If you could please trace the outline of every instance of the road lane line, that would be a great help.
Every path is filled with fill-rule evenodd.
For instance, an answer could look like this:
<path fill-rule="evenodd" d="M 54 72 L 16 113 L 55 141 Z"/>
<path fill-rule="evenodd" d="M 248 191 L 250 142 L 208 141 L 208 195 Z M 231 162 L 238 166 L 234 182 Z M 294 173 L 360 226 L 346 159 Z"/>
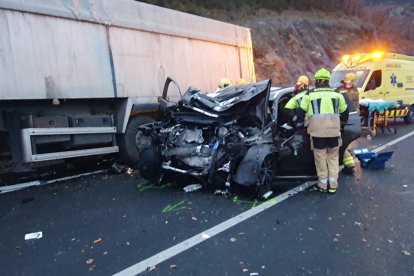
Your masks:
<path fill-rule="evenodd" d="M 379 147 L 372 150 L 372 152 L 377 153 L 393 145 L 414 135 L 414 131 L 411 132 L 400 137 Z"/>
<path fill-rule="evenodd" d="M 150 267 L 154 266 L 193 247 L 198 244 L 250 218 L 260 213 L 281 202 L 315 184 L 316 184 L 316 180 L 311 182 L 307 182 L 296 187 L 259 205 L 244 212 L 202 232 L 157 254 L 127 268 L 113 275 L 120 276 L 135 275 L 144 272 Z"/>
<path fill-rule="evenodd" d="M 159 253 L 127 268 L 113 275 L 120 276 L 135 275 L 144 272 L 150 267 L 154 266 L 175 256 L 216 235 L 260 213 L 298 193 L 315 184 L 317 182 L 307 182 L 261 204 L 242 213 L 207 230 L 194 236 Z M 414 135 L 414 131 L 400 137 L 377 148 L 371 151 L 377 153 L 393 145 Z"/>

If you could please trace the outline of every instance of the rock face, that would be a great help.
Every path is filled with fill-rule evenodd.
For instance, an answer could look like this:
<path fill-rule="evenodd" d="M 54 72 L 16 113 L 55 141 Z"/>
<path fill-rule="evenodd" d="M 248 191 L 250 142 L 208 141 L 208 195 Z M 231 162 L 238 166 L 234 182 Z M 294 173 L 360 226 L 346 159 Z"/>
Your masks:
<path fill-rule="evenodd" d="M 271 78 L 274 85 L 293 85 L 298 77 L 304 74 L 311 78 L 315 71 L 322 67 L 331 70 L 339 61 L 343 54 L 369 50 L 376 41 L 373 26 L 364 24 L 359 19 L 338 14 L 333 15 L 316 12 L 283 12 L 278 14 L 263 16 L 258 21 L 252 20 L 246 24 L 251 30 L 254 50 L 256 74 L 258 79 L 264 79 Z"/>
<path fill-rule="evenodd" d="M 385 49 L 389 51 L 403 54 L 414 55 L 414 6 L 408 3 L 404 4 L 406 1 L 400 1 L 396 4 L 379 4 L 366 6 L 364 10 L 363 19 L 371 22 L 375 29 L 380 43 Z"/>

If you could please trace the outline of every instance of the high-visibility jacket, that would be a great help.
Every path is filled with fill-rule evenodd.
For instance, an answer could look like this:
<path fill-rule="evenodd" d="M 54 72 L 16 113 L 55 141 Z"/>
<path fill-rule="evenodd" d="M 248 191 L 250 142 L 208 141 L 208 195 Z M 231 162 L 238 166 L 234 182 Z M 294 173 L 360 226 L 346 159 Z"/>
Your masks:
<path fill-rule="evenodd" d="M 286 109 L 290 109 L 295 110 L 300 107 L 300 104 L 304 95 L 305 95 L 307 91 L 303 91 L 303 92 L 297 94 L 289 100 L 287 104 L 285 106 Z"/>
<path fill-rule="evenodd" d="M 340 131 L 341 126 L 340 113 L 347 121 L 348 107 L 342 94 L 343 93 L 337 93 L 333 88 L 325 87 L 323 88 L 316 88 L 308 92 L 303 96 L 300 107 L 308 115 L 308 133 L 313 137 L 337 137 L 341 136 Z"/>
<path fill-rule="evenodd" d="M 354 87 L 348 89 L 342 86 L 336 89 L 338 92 L 347 94 L 348 97 L 350 101 L 351 101 L 354 108 L 357 112 L 359 109 L 359 96 L 358 89 Z"/>

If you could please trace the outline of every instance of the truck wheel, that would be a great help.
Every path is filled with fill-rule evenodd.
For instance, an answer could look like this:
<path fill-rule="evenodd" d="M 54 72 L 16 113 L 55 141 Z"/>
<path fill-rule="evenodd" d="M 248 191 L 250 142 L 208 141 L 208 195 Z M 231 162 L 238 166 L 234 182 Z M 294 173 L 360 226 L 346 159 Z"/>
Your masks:
<path fill-rule="evenodd" d="M 414 123 L 414 106 L 410 106 L 410 108 L 408 114 L 404 117 L 404 121 L 406 124 L 410 124 Z"/>
<path fill-rule="evenodd" d="M 146 142 L 141 139 L 142 137 L 138 129 L 141 125 L 149 123 L 154 122 L 154 119 L 146 116 L 137 116 L 130 119 L 126 129 L 125 133 L 119 137 L 118 141 L 119 145 L 119 153 L 121 158 L 131 166 L 136 166 L 139 158 L 140 151 L 137 145 L 138 143 Z"/>

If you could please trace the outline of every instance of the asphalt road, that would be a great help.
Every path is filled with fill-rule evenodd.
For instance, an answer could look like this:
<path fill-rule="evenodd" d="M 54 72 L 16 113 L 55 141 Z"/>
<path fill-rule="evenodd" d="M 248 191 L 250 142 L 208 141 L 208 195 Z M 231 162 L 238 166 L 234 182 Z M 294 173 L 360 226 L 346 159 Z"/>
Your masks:
<path fill-rule="evenodd" d="M 414 189 L 412 164 L 414 160 L 414 135 L 390 147 L 394 154 L 384 170 L 359 170 L 354 177 L 342 176 L 337 194 L 332 195 L 311 191 L 303 191 L 173 257 L 158 264 L 144 275 L 257 275 L 353 275 L 414 275 L 414 218 L 411 213 L 414 208 Z M 228 198 L 207 192 L 184 193 L 180 188 L 167 186 L 161 187 L 148 186 L 135 176 L 100 174 L 53 185 L 32 188 L 11 193 L 0 195 L 0 275 L 112 275 L 179 243 L 260 204 L 259 202 L 232 197 Z M 398 134 L 379 134 L 370 140 L 360 138 L 359 145 L 375 148 L 414 130 L 413 126 L 398 125 Z M 42 230 L 43 238 L 25 241 L 25 234 Z M 300 184 L 299 182 L 283 183 L 276 191 L 280 193 Z"/>

